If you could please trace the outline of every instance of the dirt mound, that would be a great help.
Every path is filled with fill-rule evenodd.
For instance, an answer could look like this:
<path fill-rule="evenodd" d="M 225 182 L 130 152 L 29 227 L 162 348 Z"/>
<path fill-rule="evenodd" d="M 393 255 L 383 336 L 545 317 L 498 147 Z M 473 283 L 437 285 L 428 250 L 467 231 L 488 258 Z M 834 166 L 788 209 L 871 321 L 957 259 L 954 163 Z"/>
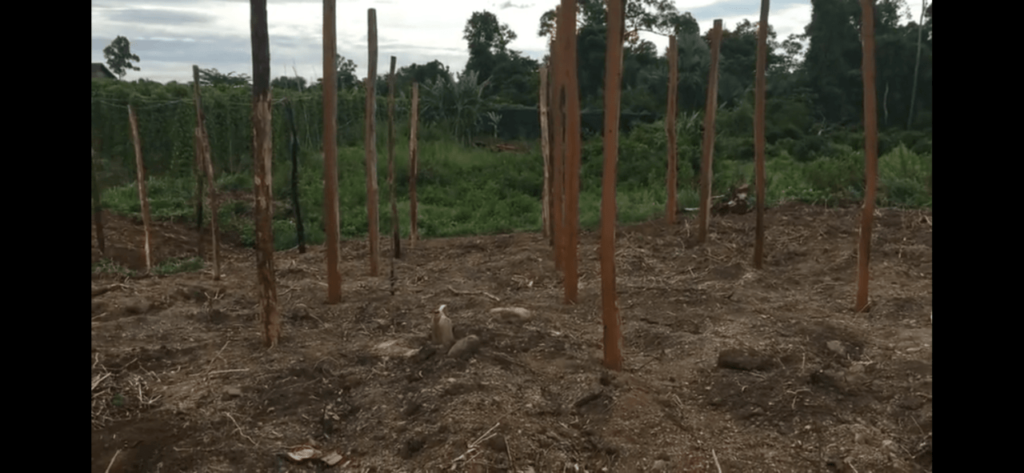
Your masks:
<path fill-rule="evenodd" d="M 366 240 L 342 243 L 343 304 L 327 306 L 323 247 L 276 253 L 275 261 L 284 336 L 274 351 L 261 347 L 252 250 L 226 247 L 222 282 L 201 271 L 120 282 L 118 287 L 93 299 L 93 471 L 144 471 L 295 471 L 282 453 L 302 443 L 342 456 L 338 471 L 504 471 L 716 471 L 716 460 L 724 471 L 928 471 L 931 467 L 931 213 L 879 209 L 871 265 L 872 311 L 854 314 L 857 210 L 788 205 L 768 212 L 765 270 L 752 270 L 753 214 L 713 218 L 707 244 L 686 250 L 683 243 L 696 231 L 690 218 L 677 225 L 651 223 L 619 229 L 616 261 L 627 370 L 614 374 L 601 369 L 600 287 L 597 234 L 581 235 L 579 305 L 562 305 L 563 290 L 544 237 L 528 234 L 426 240 L 396 261 L 397 293 L 392 297 L 388 277 L 369 278 Z M 457 340 L 476 335 L 480 345 L 459 358 L 430 343 L 430 314 L 444 303 Z M 180 225 L 157 224 L 156 259 L 196 255 L 196 232 Z M 141 225 L 112 215 L 108 221 L 108 246 L 136 254 L 141 246 Z M 490 312 L 495 307 L 528 308 L 528 318 Z M 300 471 L 317 469 L 313 459 Z"/>

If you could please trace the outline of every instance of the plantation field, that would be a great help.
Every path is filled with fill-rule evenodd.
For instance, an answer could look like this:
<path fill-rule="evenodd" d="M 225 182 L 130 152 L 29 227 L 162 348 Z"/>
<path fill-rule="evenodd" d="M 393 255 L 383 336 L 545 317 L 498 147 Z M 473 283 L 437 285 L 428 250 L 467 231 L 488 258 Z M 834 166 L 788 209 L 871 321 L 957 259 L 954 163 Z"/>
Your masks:
<path fill-rule="evenodd" d="M 616 261 L 626 369 L 619 374 L 602 370 L 598 238 L 591 229 L 580 235 L 580 304 L 567 306 L 547 241 L 539 234 L 539 205 L 530 190 L 517 197 L 512 163 L 487 175 L 507 179 L 473 195 L 473 167 L 445 167 L 441 158 L 425 158 L 421 173 L 421 240 L 413 249 L 405 239 L 393 293 L 387 273 L 390 242 L 382 242 L 384 277 L 369 278 L 364 204 L 350 188 L 365 189 L 358 153 L 342 152 L 343 303 L 326 306 L 324 249 L 314 244 L 301 256 L 288 239 L 286 173 L 275 170 L 275 197 L 283 206 L 275 231 L 275 268 L 284 331 L 278 348 L 264 349 L 258 325 L 254 252 L 245 242 L 251 180 L 220 188 L 241 203 L 223 206 L 227 233 L 221 282 L 211 281 L 210 264 L 197 259 L 195 223 L 188 223 L 190 181 L 152 180 L 153 213 L 164 212 L 155 226 L 155 275 L 139 278 L 142 226 L 131 214 L 131 186 L 106 191 L 106 257 L 93 245 L 93 286 L 119 285 L 92 300 L 93 471 L 320 471 L 315 460 L 295 465 L 278 454 L 303 443 L 343 457 L 330 471 L 500 471 L 717 471 L 716 461 L 723 472 L 930 471 L 932 419 L 931 292 L 932 236 L 930 208 L 902 210 L 886 206 L 877 210 L 871 257 L 871 311 L 853 314 L 858 208 L 768 201 L 765 270 L 751 269 L 754 214 L 713 217 L 707 244 L 687 249 L 683 243 L 696 230 L 693 215 L 683 213 L 678 224 L 630 223 L 662 215 L 663 173 L 631 174 L 623 164 L 620 192 Z M 444 303 L 458 339 L 475 334 L 482 343 L 459 357 L 449 357 L 428 342 L 429 315 Z M 774 200 L 786 189 L 821 189 L 801 179 L 829 174 L 797 171 L 813 164 L 779 161 Z M 596 226 L 596 193 L 588 184 L 585 160 L 580 215 L 586 229 Z M 303 175 L 304 212 L 319 213 L 317 170 Z M 914 178 L 883 180 L 883 200 L 921 184 L 919 171 Z M 534 158 L 525 153 L 489 156 L 485 167 Z M 523 307 L 531 312 L 525 319 L 490 312 L 499 307 Z M 697 206 L 688 191 L 682 192 L 680 208 Z M 749 175 L 740 165 L 715 177 Z M 389 213 L 382 210 L 382 234 L 388 234 Z M 455 237 L 451 234 L 512 233 Z"/>

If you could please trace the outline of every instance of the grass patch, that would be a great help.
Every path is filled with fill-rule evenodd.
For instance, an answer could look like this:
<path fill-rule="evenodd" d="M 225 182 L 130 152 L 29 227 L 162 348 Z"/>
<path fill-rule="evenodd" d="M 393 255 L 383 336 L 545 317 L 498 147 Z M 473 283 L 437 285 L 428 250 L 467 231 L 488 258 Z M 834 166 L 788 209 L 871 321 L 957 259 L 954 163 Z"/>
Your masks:
<path fill-rule="evenodd" d="M 167 275 L 185 272 L 190 272 L 202 270 L 204 263 L 201 258 L 194 257 L 190 258 L 174 258 L 163 262 L 152 269 L 154 273 L 162 276 Z"/>

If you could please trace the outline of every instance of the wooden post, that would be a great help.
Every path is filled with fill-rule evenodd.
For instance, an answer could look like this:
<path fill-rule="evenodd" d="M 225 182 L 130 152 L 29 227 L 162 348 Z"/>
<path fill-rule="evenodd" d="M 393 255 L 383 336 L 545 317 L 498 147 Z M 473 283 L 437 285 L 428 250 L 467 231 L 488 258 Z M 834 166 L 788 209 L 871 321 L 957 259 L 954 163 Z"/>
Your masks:
<path fill-rule="evenodd" d="M 606 368 L 618 371 L 622 369 L 623 361 L 621 350 L 622 345 L 621 322 L 617 306 L 616 277 L 614 258 L 616 217 L 616 175 L 622 62 L 623 54 L 624 6 L 623 0 L 608 0 L 606 67 L 604 113 L 604 136 L 603 140 L 604 156 L 602 188 L 600 257 L 603 324 L 604 364 Z M 674 49 L 674 35 L 670 47 Z"/>
<path fill-rule="evenodd" d="M 560 6 L 557 10 L 556 29 L 556 39 L 553 43 L 552 48 L 553 68 L 551 89 L 553 137 L 552 167 L 553 171 L 553 215 L 554 219 L 553 232 L 553 246 L 556 272 L 564 269 L 563 263 L 564 209 L 564 144 L 565 140 L 564 131 L 565 117 L 563 109 L 564 103 L 563 85 L 564 81 L 563 72 L 564 67 L 561 43 L 566 42 L 561 26 L 563 22 L 562 17 L 562 9 Z"/>
<path fill-rule="evenodd" d="M 278 311 L 273 258 L 272 205 L 272 145 L 270 71 L 266 0 L 250 0 L 251 12 L 251 31 L 253 78 L 253 103 L 252 124 L 254 132 L 253 141 L 256 251 L 257 278 L 259 283 L 258 296 L 261 309 L 261 321 L 265 345 L 272 348 L 277 345 L 281 331 L 280 315 Z"/>
<path fill-rule="evenodd" d="M 542 66 L 539 71 L 540 77 L 540 90 L 539 106 L 541 133 L 541 147 L 543 163 L 544 179 L 542 195 L 542 218 L 543 234 L 547 239 L 551 236 L 552 228 L 551 214 L 550 161 L 551 155 L 548 125 L 548 68 Z"/>
<path fill-rule="evenodd" d="M 410 151 L 410 216 L 411 222 L 410 243 L 410 247 L 414 247 L 415 243 L 418 238 L 417 214 L 416 182 L 418 169 L 417 152 L 417 135 L 418 113 L 418 83 L 414 82 L 412 85 L 412 91 L 410 141 L 409 147 Z"/>
<path fill-rule="evenodd" d="M 213 247 L 213 259 L 214 265 L 213 280 L 220 280 L 220 260 L 217 215 L 218 217 L 218 205 L 216 199 L 215 180 L 212 165 L 211 151 L 205 125 L 205 116 L 202 106 L 198 75 L 199 69 L 197 65 L 193 65 L 194 93 L 197 117 L 196 139 L 198 144 L 199 154 L 199 164 L 201 165 L 200 180 L 205 173 L 208 190 L 209 207 L 211 214 L 211 240 Z M 197 213 L 200 217 L 199 221 L 201 222 L 201 195 Z M 202 183 L 196 187 L 201 191 Z M 200 245 L 200 255 L 202 255 L 202 245 Z M 200 232 L 200 243 L 203 237 Z"/>
<path fill-rule="evenodd" d="M 147 272 L 152 270 L 152 259 L 151 254 L 152 240 L 149 205 L 146 189 L 145 172 L 136 114 L 133 106 L 129 105 L 128 110 L 136 158 L 137 172 L 137 182 L 144 228 L 144 253 L 146 264 Z"/>
<path fill-rule="evenodd" d="M 555 157 L 560 156 L 561 144 L 560 138 L 556 139 L 556 133 L 555 112 L 561 110 L 555 85 L 558 81 L 557 75 L 558 71 L 557 60 L 557 51 L 554 33 L 552 35 L 549 47 L 549 60 L 550 64 L 548 70 L 549 77 L 546 89 L 548 109 L 547 119 L 549 125 L 548 129 L 549 155 L 547 164 L 551 171 L 548 184 L 549 192 L 549 209 L 551 233 L 549 237 L 549 244 L 555 249 L 557 228 L 559 224 L 556 218 L 555 203 L 557 199 L 555 195 L 557 187 L 555 185 Z M 560 267 L 556 252 L 556 269 Z"/>
<path fill-rule="evenodd" d="M 715 118 L 717 107 L 718 68 L 719 58 L 719 51 L 722 33 L 722 19 L 715 19 L 713 28 L 711 42 L 711 60 L 707 93 L 702 155 L 700 193 L 701 191 L 700 204 L 699 225 L 697 239 L 697 243 L 704 243 L 707 237 L 707 233 L 710 216 L 710 202 L 712 187 L 712 168 L 715 131 Z"/>
<path fill-rule="evenodd" d="M 96 166 L 95 149 L 91 148 L 91 170 L 92 192 L 93 209 L 94 221 L 97 243 L 99 249 L 101 254 L 105 255 L 105 242 L 102 221 L 101 192 L 96 174 Z"/>
<path fill-rule="evenodd" d="M 876 187 L 877 167 L 877 111 L 875 81 L 874 0 L 861 0 L 862 14 L 862 25 L 861 30 L 863 49 L 862 65 L 864 89 L 863 94 L 864 105 L 866 180 L 865 199 L 863 204 L 858 256 L 858 284 L 855 308 L 857 312 L 868 311 L 869 297 L 868 291 L 869 279 L 868 268 Z"/>
<path fill-rule="evenodd" d="M 394 99 L 396 56 L 391 56 L 389 77 L 388 118 L 388 151 L 389 171 L 390 199 L 392 218 L 392 231 L 393 259 L 401 258 L 400 237 L 398 221 L 396 198 L 395 179 L 394 146 L 394 110 L 395 106 Z M 392 260 L 391 276 L 394 280 L 394 264 Z"/>
<path fill-rule="evenodd" d="M 667 151 L 667 194 L 666 219 L 668 224 L 674 224 L 676 215 L 677 163 L 676 138 L 676 119 L 677 97 L 678 71 L 677 62 L 678 58 L 676 36 L 672 34 L 669 39 L 668 60 L 669 67 L 668 100 L 666 115 Z"/>
<path fill-rule="evenodd" d="M 338 196 L 337 148 L 336 144 L 337 130 L 337 73 L 335 61 L 336 47 L 336 0 L 323 0 L 323 68 L 324 72 L 323 87 L 323 153 L 325 234 L 327 274 L 327 304 L 336 304 L 341 302 L 341 275 L 339 267 L 340 239 L 340 214 Z"/>
<path fill-rule="evenodd" d="M 765 77 L 766 71 L 767 38 L 768 26 L 769 0 L 762 0 L 761 7 L 758 34 L 758 44 L 756 64 L 755 91 L 754 138 L 755 160 L 756 200 L 756 231 L 754 255 L 754 266 L 757 270 L 763 267 L 764 239 L 765 228 L 764 223 L 765 201 L 766 196 L 765 187 L 766 174 L 765 167 L 765 147 L 766 81 Z"/>
<path fill-rule="evenodd" d="M 377 164 L 375 123 L 376 119 L 376 102 L 375 83 L 377 71 L 377 36 L 376 11 L 372 7 L 368 12 L 368 42 L 369 56 L 368 75 L 365 82 L 366 90 L 366 134 L 365 139 L 367 190 L 367 203 L 369 230 L 370 276 L 377 276 L 379 272 L 379 234 Z"/>
<path fill-rule="evenodd" d="M 292 168 L 292 200 L 296 225 L 297 240 L 299 253 L 303 255 L 306 251 L 304 229 L 301 213 L 299 193 L 299 173 L 298 162 L 299 142 L 297 136 L 293 111 L 291 101 L 285 99 L 284 103 L 285 105 L 286 117 L 289 124 L 290 136 L 289 141 L 290 145 Z M 332 279 L 328 268 L 328 282 Z M 335 231 L 335 239 L 337 239 L 337 231 Z M 339 276 L 339 286 L 340 284 L 340 274 Z M 331 215 L 328 211 L 327 215 Z"/>
<path fill-rule="evenodd" d="M 198 72 L 198 66 L 193 64 L 193 79 L 194 99 L 196 108 L 197 120 L 197 126 L 195 136 L 195 161 L 194 170 L 196 179 L 195 194 L 195 210 L 197 237 L 197 253 L 200 258 L 204 258 L 204 244 L 202 232 L 203 214 L 203 193 L 205 166 L 203 162 L 203 148 L 202 133 L 205 129 L 203 126 L 201 102 Z"/>
<path fill-rule="evenodd" d="M 563 43 L 563 48 L 566 106 L 566 131 L 565 178 L 565 251 L 563 255 L 565 271 L 565 302 L 575 304 L 577 300 L 578 286 L 577 258 L 578 236 L 578 223 L 579 179 L 581 144 L 580 108 L 577 75 L 576 20 L 577 16 L 576 0 L 562 0 L 562 5 L 565 12 L 565 36 L 568 40 Z"/>

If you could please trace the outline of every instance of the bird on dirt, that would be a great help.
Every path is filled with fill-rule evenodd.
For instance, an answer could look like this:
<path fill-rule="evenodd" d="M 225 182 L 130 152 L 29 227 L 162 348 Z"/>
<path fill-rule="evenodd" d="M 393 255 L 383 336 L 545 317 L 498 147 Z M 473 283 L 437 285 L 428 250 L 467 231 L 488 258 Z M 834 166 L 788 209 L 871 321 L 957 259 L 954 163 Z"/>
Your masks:
<path fill-rule="evenodd" d="M 432 314 L 432 339 L 433 343 L 440 344 L 446 348 L 451 346 L 454 342 L 454 338 L 451 320 L 446 316 L 444 312 L 447 304 L 443 304 Z"/>

